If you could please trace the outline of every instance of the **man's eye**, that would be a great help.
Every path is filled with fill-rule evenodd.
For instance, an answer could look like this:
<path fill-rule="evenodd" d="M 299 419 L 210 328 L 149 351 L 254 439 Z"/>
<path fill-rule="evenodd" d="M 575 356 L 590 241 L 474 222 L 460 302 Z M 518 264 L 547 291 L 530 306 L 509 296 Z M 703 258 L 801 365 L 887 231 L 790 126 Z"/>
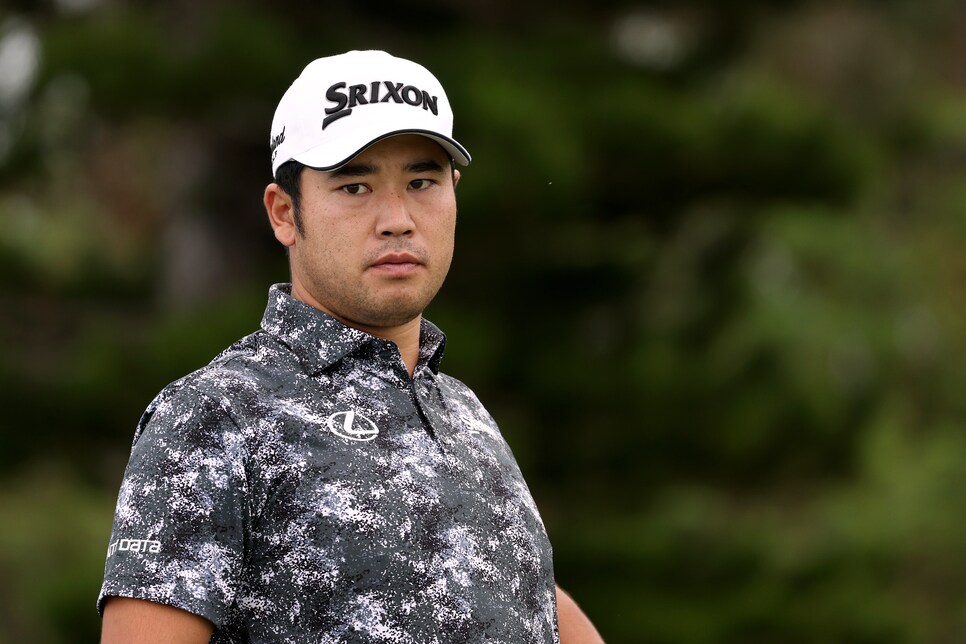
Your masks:
<path fill-rule="evenodd" d="M 341 190 L 351 195 L 358 195 L 363 194 L 369 192 L 369 188 L 363 184 L 347 184 L 349 185 L 342 186 Z"/>
<path fill-rule="evenodd" d="M 410 187 L 416 190 L 423 190 L 429 188 L 433 183 L 433 181 L 429 179 L 417 179 L 410 182 Z"/>

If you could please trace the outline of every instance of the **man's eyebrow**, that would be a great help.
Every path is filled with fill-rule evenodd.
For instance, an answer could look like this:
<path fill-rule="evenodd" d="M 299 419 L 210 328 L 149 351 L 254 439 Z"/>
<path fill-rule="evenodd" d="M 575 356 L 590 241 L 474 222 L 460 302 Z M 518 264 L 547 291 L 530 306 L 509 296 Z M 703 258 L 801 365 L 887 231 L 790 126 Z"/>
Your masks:
<path fill-rule="evenodd" d="M 407 171 L 413 173 L 438 172 L 442 172 L 443 170 L 442 166 L 434 160 L 428 160 L 414 163 L 405 166 Z"/>
<path fill-rule="evenodd" d="M 358 163 L 343 166 L 328 173 L 329 177 L 334 180 L 339 180 L 347 178 L 355 178 L 367 176 L 378 173 L 378 169 L 375 165 L 366 163 Z M 442 172 L 444 168 L 436 161 L 431 159 L 407 164 L 404 169 L 410 173 Z"/>
<path fill-rule="evenodd" d="M 331 179 L 353 178 L 362 177 L 376 173 L 376 167 L 370 164 L 348 164 L 328 173 Z"/>

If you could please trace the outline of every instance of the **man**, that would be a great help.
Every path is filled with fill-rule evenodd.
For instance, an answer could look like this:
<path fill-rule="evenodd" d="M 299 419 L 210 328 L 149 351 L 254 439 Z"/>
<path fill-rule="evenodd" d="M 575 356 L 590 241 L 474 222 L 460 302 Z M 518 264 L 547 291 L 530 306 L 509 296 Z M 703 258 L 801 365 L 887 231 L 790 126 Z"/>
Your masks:
<path fill-rule="evenodd" d="M 272 287 L 261 330 L 232 345 L 204 368 L 168 386 L 149 406 L 140 422 L 120 493 L 99 603 L 104 615 L 102 642 L 555 642 L 571 642 L 601 640 L 577 606 L 555 586 L 549 540 L 521 473 L 491 417 L 465 385 L 439 372 L 445 336 L 421 315 L 442 284 L 452 259 L 456 216 L 455 186 L 471 155 L 452 137 L 452 112 L 442 87 L 424 67 L 380 52 L 349 52 L 312 62 L 281 98 L 272 127 L 273 183 L 266 188 L 263 201 L 276 238 L 288 249 L 292 283 Z"/>

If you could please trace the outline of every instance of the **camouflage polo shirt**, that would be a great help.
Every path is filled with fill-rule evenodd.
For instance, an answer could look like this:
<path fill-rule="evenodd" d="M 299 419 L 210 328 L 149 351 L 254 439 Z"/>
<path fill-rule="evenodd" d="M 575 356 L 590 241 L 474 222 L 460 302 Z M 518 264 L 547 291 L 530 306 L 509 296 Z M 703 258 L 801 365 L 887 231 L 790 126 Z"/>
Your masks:
<path fill-rule="evenodd" d="M 464 384 L 438 371 L 446 338 L 433 324 L 423 320 L 418 364 L 411 379 L 395 345 L 350 328 L 290 296 L 288 285 L 273 286 L 260 330 L 232 345 L 205 367 L 166 387 L 147 409 L 138 426 L 119 495 L 98 607 L 109 596 L 135 597 L 172 605 L 205 617 L 217 626 L 211 642 L 364 642 L 395 643 L 504 642 L 508 644 L 558 641 L 551 549 L 542 521 L 514 458 L 490 415 Z"/>

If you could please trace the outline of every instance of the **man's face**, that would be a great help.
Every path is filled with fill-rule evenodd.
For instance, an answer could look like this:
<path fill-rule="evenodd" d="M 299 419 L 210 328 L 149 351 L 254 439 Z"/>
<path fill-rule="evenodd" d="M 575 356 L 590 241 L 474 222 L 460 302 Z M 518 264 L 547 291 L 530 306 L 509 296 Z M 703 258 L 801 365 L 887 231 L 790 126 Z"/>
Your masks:
<path fill-rule="evenodd" d="M 455 183 L 459 175 L 451 173 L 449 157 L 438 144 L 420 135 L 394 136 L 373 145 L 336 171 L 321 172 L 306 168 L 301 177 L 301 213 L 305 235 L 293 234 L 289 243 L 294 295 L 354 327 L 375 329 L 400 326 L 417 318 L 438 292 L 448 271 L 453 255 L 456 216 Z"/>

